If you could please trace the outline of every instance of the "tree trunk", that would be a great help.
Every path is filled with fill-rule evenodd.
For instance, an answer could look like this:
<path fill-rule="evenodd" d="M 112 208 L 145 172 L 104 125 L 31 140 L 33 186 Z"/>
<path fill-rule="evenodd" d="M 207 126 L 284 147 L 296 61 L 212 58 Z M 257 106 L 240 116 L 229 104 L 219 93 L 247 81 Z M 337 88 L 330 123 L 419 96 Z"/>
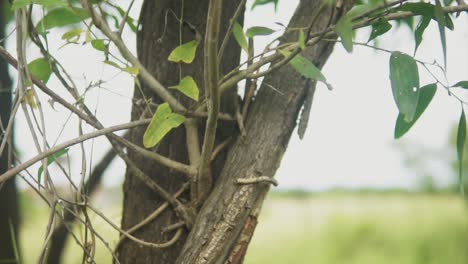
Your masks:
<path fill-rule="evenodd" d="M 271 74 L 266 76 L 261 87 L 256 96 L 246 122 L 246 137 L 237 139 L 228 154 L 225 166 L 212 193 L 199 213 L 196 222 L 176 263 L 182 264 L 189 263 L 242 263 L 245 248 L 253 234 L 260 209 L 269 186 L 264 183 L 242 185 L 237 183 L 237 179 L 264 176 L 273 177 L 279 165 L 287 146 L 303 103 L 308 93 L 313 93 L 315 89 L 315 84 L 310 84 L 288 65 Z M 312 0 L 302 0 L 289 24 L 290 28 L 300 28 L 307 27 L 315 13 L 319 10 L 321 2 Z M 337 19 L 351 6 L 351 1 L 344 1 L 344 5 L 339 8 L 330 5 L 320 14 L 311 32 L 316 32 L 326 27 L 329 22 L 336 23 Z M 321 42 L 301 54 L 313 61 L 315 65 L 321 68 L 327 60 L 333 49 L 333 42 Z M 291 42 L 297 41 L 298 37 L 297 31 L 292 31 L 282 41 Z M 272 86 L 281 91 L 281 94 L 270 88 Z"/>
<path fill-rule="evenodd" d="M 0 184 L 0 262 L 3 260 L 15 260 L 13 240 L 12 234 L 13 234 L 18 242 L 19 214 L 18 210 L 17 189 L 14 177 L 2 184 Z M 5 129 L 7 125 L 10 117 L 12 103 L 11 80 L 8 74 L 6 61 L 0 59 L 0 121 Z M 7 145 L 2 154 L 0 152 L 0 174 L 1 174 L 8 170 L 11 160 L 11 147 Z M 3 9 L 0 12 L 0 45 L 4 44 L 3 40 L 5 36 L 4 32 L 7 22 L 4 16 L 6 14 Z M 3 134 L 0 130 L 0 142 L 3 138 Z M 4 3 L 0 3 L 1 7 L 6 5 Z"/>
<path fill-rule="evenodd" d="M 171 51 L 179 45 L 179 23 L 178 19 L 181 15 L 181 3 L 184 2 L 182 44 L 200 37 L 195 60 L 191 64 L 182 66 L 182 76 L 191 75 L 195 80 L 203 93 L 203 39 L 205 28 L 208 0 L 146 0 L 143 5 L 140 17 L 141 30 L 138 34 L 137 46 L 139 59 L 148 70 L 165 86 L 171 86 L 179 83 L 179 69 L 178 65 L 167 60 Z M 128 170 L 124 185 L 124 205 L 122 227 L 128 229 L 141 221 L 161 205 L 165 201 L 152 191 Z M 118 248 L 118 255 L 121 263 L 174 263 L 179 255 L 186 238 L 186 231 L 176 243 L 167 249 L 156 249 L 140 246 L 134 242 L 127 240 Z M 187 181 L 187 177 L 141 157 L 136 153 L 129 151 L 129 156 L 142 170 L 170 193 L 175 193 Z M 172 238 L 173 232 L 163 232 L 164 228 L 175 223 L 180 220 L 175 216 L 172 210 L 166 210 L 163 214 L 140 230 L 135 232 L 135 236 L 143 240 L 156 243 L 166 242 Z M 177 129 L 171 131 L 157 147 L 157 152 L 172 159 L 189 164 L 184 129 L 182 125 Z M 235 41 L 231 38 L 221 67 L 224 74 L 239 64 L 240 49 Z M 224 1 L 221 37 L 225 34 L 231 18 L 241 0 Z M 216 138 L 217 144 L 238 133 L 234 122 L 222 122 L 219 127 Z M 234 103 L 237 98 L 234 89 L 223 97 L 222 112 L 234 113 Z M 161 101 L 143 84 L 141 89 L 135 88 L 134 99 L 142 99 L 142 90 L 145 97 L 152 98 L 157 104 Z M 129 139 L 135 144 L 142 145 L 142 139 L 145 128 L 132 129 Z M 220 153 L 212 166 L 215 179 L 224 165 L 225 153 Z M 139 119 L 145 108 L 136 104 L 132 110 L 132 120 Z M 186 105 L 190 105 L 189 99 L 178 96 Z M 199 123 L 201 133 L 205 126 Z M 187 201 L 188 195 L 186 194 L 181 197 Z M 238 21 L 242 22 L 243 16 Z"/>

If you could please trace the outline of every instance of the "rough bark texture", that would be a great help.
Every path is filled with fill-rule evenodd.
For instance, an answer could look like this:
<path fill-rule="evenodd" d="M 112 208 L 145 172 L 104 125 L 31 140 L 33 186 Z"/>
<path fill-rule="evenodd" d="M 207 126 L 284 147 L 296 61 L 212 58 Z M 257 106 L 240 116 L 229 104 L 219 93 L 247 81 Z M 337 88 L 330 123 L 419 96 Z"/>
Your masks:
<path fill-rule="evenodd" d="M 141 30 L 138 35 L 138 56 L 141 61 L 165 87 L 175 85 L 179 83 L 179 68 L 177 64 L 167 61 L 168 56 L 173 49 L 179 45 L 179 22 L 174 15 L 180 16 L 181 0 L 146 0 L 143 5 L 142 11 L 140 16 Z M 124 186 L 124 207 L 122 223 L 122 228 L 127 229 L 138 223 L 161 205 L 164 201 L 127 170 Z M 141 246 L 127 239 L 118 250 L 119 259 L 121 263 L 174 263 L 180 252 L 186 238 L 186 234 L 174 245 L 167 249 L 153 249 Z M 169 192 L 174 193 L 188 180 L 184 175 L 170 170 L 146 159 L 131 151 L 128 156 L 146 173 Z M 183 43 L 194 40 L 198 34 L 191 29 L 193 25 L 200 36 L 204 37 L 208 0 L 184 0 L 184 22 L 188 23 L 183 25 Z M 172 238 L 173 232 L 163 233 L 161 229 L 180 221 L 171 210 L 167 210 L 154 221 L 135 233 L 138 238 L 156 243 L 165 242 Z M 173 131 L 156 147 L 155 151 L 180 162 L 188 163 L 185 134 L 183 126 Z M 196 57 L 192 64 L 182 66 L 182 76 L 190 75 L 195 79 L 203 94 L 203 40 L 201 38 Z M 231 39 L 221 67 L 223 73 L 237 66 L 239 61 L 240 49 L 236 43 Z M 228 25 L 228 21 L 239 4 L 239 0 L 225 1 L 221 32 L 223 37 Z M 237 127 L 231 122 L 221 122 L 217 136 L 218 143 L 233 135 L 237 134 Z M 232 113 L 234 109 L 235 90 L 224 96 L 222 111 Z M 132 130 L 129 139 L 136 144 L 141 145 L 145 127 Z M 226 154 L 220 153 L 213 165 L 213 176 L 217 176 L 223 166 Z M 135 105 L 132 110 L 132 120 L 139 119 L 144 109 L 141 105 Z M 142 89 L 145 97 L 152 98 L 155 103 L 161 102 L 143 84 Z M 134 99 L 143 98 L 140 89 L 135 88 Z M 174 92 L 186 105 L 190 105 L 189 99 L 184 99 L 178 92 Z M 204 124 L 200 124 L 200 128 L 204 128 Z"/>
<path fill-rule="evenodd" d="M 289 65 L 266 77 L 264 81 L 281 91 L 281 95 L 266 85 L 262 85 L 256 97 L 246 123 L 246 137 L 237 139 L 228 153 L 226 164 L 214 189 L 198 216 L 196 222 L 176 263 L 228 263 L 228 259 L 238 243 L 245 239 L 239 239 L 239 235 L 244 228 L 249 215 L 256 217 L 256 210 L 260 207 L 269 187 L 262 183 L 246 185 L 240 185 L 235 181 L 240 178 L 246 178 L 260 176 L 274 176 L 286 149 L 307 92 L 306 81 L 295 72 Z M 290 23 L 289 27 L 306 27 L 314 14 L 319 8 L 320 2 L 312 0 L 302 0 Z M 302 54 L 313 61 L 318 67 L 322 67 L 331 53 L 333 46 L 332 42 L 322 42 Z M 324 28 L 329 21 L 334 7 L 329 6 L 320 14 L 317 22 L 314 26 L 313 32 Z M 297 41 L 297 33 L 292 33 L 284 40 L 289 41 Z M 348 0 L 344 8 L 349 8 L 350 4 Z"/>
<path fill-rule="evenodd" d="M 12 241 L 11 232 L 11 226 L 13 228 L 16 239 L 18 234 L 19 217 L 17 195 L 17 190 L 14 177 L 4 183 L 2 188 L 0 183 L 0 260 L 14 260 L 15 258 Z M 8 74 L 6 61 L 0 59 L 0 116 L 3 127 L 6 128 L 9 120 L 12 105 L 11 80 Z M 9 152 L 12 150 L 7 146 L 4 151 L 0 155 L 0 174 L 1 174 L 8 170 L 9 160 Z M 5 14 L 4 10 L 0 10 L 0 40 L 3 40 L 0 44 L 3 46 L 4 31 L 6 27 Z M 0 141 L 4 138 L 0 131 Z M 0 7 L 5 6 L 3 2 L 0 2 Z"/>

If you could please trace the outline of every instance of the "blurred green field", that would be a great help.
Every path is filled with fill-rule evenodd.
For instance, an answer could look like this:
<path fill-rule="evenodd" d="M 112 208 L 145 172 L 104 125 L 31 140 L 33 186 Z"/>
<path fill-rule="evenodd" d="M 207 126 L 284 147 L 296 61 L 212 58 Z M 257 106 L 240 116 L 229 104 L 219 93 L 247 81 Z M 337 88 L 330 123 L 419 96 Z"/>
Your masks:
<path fill-rule="evenodd" d="M 246 264 L 282 264 L 286 263 L 297 264 L 317 263 L 322 264 L 396 264 L 468 264 L 468 211 L 463 200 L 459 195 L 387 194 L 348 194 L 288 195 L 272 194 L 265 203 L 256 232 L 248 252 L 246 260 Z M 23 229 L 21 236 L 24 263 L 35 263 L 43 242 L 47 213 L 30 203 L 24 217 Z M 96 216 L 91 216 L 94 220 L 94 227 L 110 241 L 111 246 L 115 244 L 118 234 Z M 67 256 L 63 263 L 81 263 L 81 256 L 76 245 L 70 242 L 67 251 Z M 97 247 L 96 257 L 97 263 L 111 263 L 110 255 L 101 242 Z M 101 209 L 112 217 L 115 223 L 119 223 L 119 215 L 120 209 L 114 206 L 110 209 L 103 204 Z"/>

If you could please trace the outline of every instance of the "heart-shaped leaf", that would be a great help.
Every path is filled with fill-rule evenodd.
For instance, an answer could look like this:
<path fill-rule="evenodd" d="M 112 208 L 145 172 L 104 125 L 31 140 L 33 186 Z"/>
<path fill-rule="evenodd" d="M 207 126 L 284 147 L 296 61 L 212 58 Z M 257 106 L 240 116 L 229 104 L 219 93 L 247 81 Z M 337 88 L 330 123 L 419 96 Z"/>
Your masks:
<path fill-rule="evenodd" d="M 410 122 L 414 119 L 416 112 L 417 105 L 420 91 L 419 86 L 419 76 L 416 61 L 409 55 L 399 52 L 393 52 L 390 58 L 390 77 L 393 96 L 400 113 L 404 116 L 404 121 Z"/>
<path fill-rule="evenodd" d="M 171 88 L 176 89 L 181 92 L 185 95 L 196 101 L 198 101 L 199 97 L 199 89 L 194 79 L 190 76 L 186 76 L 181 80 L 177 86 L 168 87 Z"/>
<path fill-rule="evenodd" d="M 27 67 L 30 73 L 31 74 L 40 80 L 45 84 L 46 84 L 50 77 L 52 72 L 48 61 L 44 58 L 38 58 L 29 63 Z"/>
<path fill-rule="evenodd" d="M 159 105 L 143 136 L 143 145 L 147 148 L 153 147 L 159 143 L 164 137 L 168 133 L 174 128 L 178 127 L 180 125 L 185 121 L 185 117 L 179 114 L 173 113 L 168 103 L 164 103 Z"/>
<path fill-rule="evenodd" d="M 172 61 L 178 63 L 183 62 L 187 64 L 188 64 L 192 63 L 195 57 L 197 46 L 198 48 L 198 43 L 195 39 L 191 41 L 183 44 L 175 48 L 170 54 L 168 58 L 169 61 Z"/>

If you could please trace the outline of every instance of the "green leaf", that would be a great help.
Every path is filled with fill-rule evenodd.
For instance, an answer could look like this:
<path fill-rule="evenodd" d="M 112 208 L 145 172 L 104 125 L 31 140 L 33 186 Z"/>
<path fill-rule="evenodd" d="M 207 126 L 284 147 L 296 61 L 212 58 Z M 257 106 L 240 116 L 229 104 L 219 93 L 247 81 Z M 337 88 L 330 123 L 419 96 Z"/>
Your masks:
<path fill-rule="evenodd" d="M 189 64 L 194 60 L 198 43 L 195 39 L 191 41 L 183 44 L 175 48 L 170 54 L 168 58 L 169 61 L 172 61 L 178 63 L 183 62 Z"/>
<path fill-rule="evenodd" d="M 466 89 L 468 89 L 468 81 L 462 81 L 458 82 L 454 85 L 451 87 L 460 87 Z"/>
<path fill-rule="evenodd" d="M 235 39 L 242 49 L 246 52 L 248 52 L 248 46 L 246 38 L 244 34 L 242 26 L 238 23 L 236 22 L 233 27 L 232 31 Z"/>
<path fill-rule="evenodd" d="M 299 40 L 298 38 L 299 48 L 300 46 L 301 50 L 304 50 L 306 47 L 305 38 L 305 34 L 303 30 L 300 30 L 299 33 Z"/>
<path fill-rule="evenodd" d="M 182 124 L 185 120 L 184 116 L 172 112 L 172 111 L 168 103 L 164 103 L 159 105 L 153 117 L 144 134 L 143 139 L 143 145 L 147 148 L 153 147 L 159 143 L 164 137 L 168 132 Z"/>
<path fill-rule="evenodd" d="M 407 122 L 402 114 L 398 115 L 395 127 L 394 134 L 394 138 L 396 139 L 400 138 L 409 131 L 419 118 L 424 112 L 432 100 L 435 94 L 438 86 L 434 83 L 425 86 L 420 89 L 420 93 L 417 105 L 415 116 L 413 120 L 409 122 Z"/>
<path fill-rule="evenodd" d="M 319 69 L 310 61 L 302 56 L 298 54 L 292 59 L 289 62 L 293 68 L 303 76 L 307 78 L 319 81 L 326 82 L 326 79 Z M 280 50 L 283 56 L 288 57 L 292 53 L 288 51 Z"/>
<path fill-rule="evenodd" d="M 431 18 L 427 16 L 423 16 L 420 21 L 416 28 L 415 33 L 415 49 L 414 51 L 415 55 L 418 48 L 421 43 L 423 38 L 423 34 L 425 30 L 429 24 Z"/>
<path fill-rule="evenodd" d="M 462 107 L 462 112 L 459 121 L 457 133 L 457 138 L 456 142 L 457 148 L 457 152 L 459 167 L 459 181 L 462 194 L 463 192 L 463 186 L 462 182 L 463 178 L 463 164 L 462 166 L 463 158 L 464 148 L 466 137 L 466 121 L 465 114 L 463 109 Z"/>
<path fill-rule="evenodd" d="M 275 11 L 276 11 L 278 3 L 279 0 L 255 0 L 255 1 L 252 6 L 251 9 L 253 10 L 256 6 L 270 4 L 268 3 L 273 3 L 275 7 Z"/>
<path fill-rule="evenodd" d="M 341 39 L 341 42 L 343 46 L 348 52 L 352 52 L 353 48 L 353 33 L 352 22 L 350 16 L 346 15 L 345 14 L 338 22 L 335 27 L 335 30 L 338 35 Z"/>
<path fill-rule="evenodd" d="M 419 79 L 418 68 L 415 60 L 409 55 L 399 52 L 393 52 L 390 58 L 390 77 L 393 96 L 400 113 L 404 116 L 404 121 L 410 122 L 414 119 L 416 112 L 417 105 L 420 91 L 419 86 Z"/>
<path fill-rule="evenodd" d="M 127 14 L 127 17 L 126 15 L 126 11 L 123 10 L 120 6 L 116 5 L 114 5 L 114 6 L 122 18 L 126 16 L 126 22 L 130 29 L 135 33 L 137 32 L 137 27 L 135 24 L 135 19 L 134 19 Z M 116 27 L 118 28 L 120 26 L 117 22 L 117 26 Z M 116 20 L 115 16 L 114 17 Z"/>
<path fill-rule="evenodd" d="M 102 51 L 107 52 L 107 46 L 104 41 L 103 39 L 94 39 L 90 41 L 93 48 L 99 51 Z"/>
<path fill-rule="evenodd" d="M 190 76 L 186 76 L 181 80 L 177 86 L 168 87 L 171 88 L 176 89 L 183 93 L 185 95 L 196 101 L 200 100 L 199 99 L 199 89 L 196 83 L 192 77 Z"/>
<path fill-rule="evenodd" d="M 421 2 L 417 3 L 407 3 L 401 6 L 396 8 L 397 10 L 402 11 L 407 11 L 411 12 L 416 15 L 420 15 L 425 16 L 432 17 L 434 13 L 434 10 L 435 6 L 429 3 Z"/>
<path fill-rule="evenodd" d="M 40 5 L 46 7 L 63 7 L 67 6 L 67 5 L 66 1 L 60 0 L 33 0 L 32 2 L 35 4 Z"/>
<path fill-rule="evenodd" d="M 451 29 L 449 30 L 454 30 L 454 25 L 452 20 L 450 16 L 451 15 L 447 13 L 444 15 L 445 19 L 445 24 L 446 28 Z"/>
<path fill-rule="evenodd" d="M 138 68 L 133 66 L 128 66 L 130 67 L 126 67 L 122 68 L 122 71 L 129 73 L 134 76 L 137 76 L 139 74 L 139 70 Z"/>
<path fill-rule="evenodd" d="M 30 0 L 15 0 L 12 4 L 11 9 L 13 10 L 17 10 L 17 9 L 26 7 L 28 5 L 32 4 L 32 1 Z"/>
<path fill-rule="evenodd" d="M 385 33 L 389 31 L 392 27 L 392 26 L 385 18 L 381 18 L 372 24 L 372 31 L 370 36 L 368 40 L 368 42 Z"/>
<path fill-rule="evenodd" d="M 251 38 L 255 36 L 264 36 L 269 35 L 275 32 L 274 30 L 267 27 L 255 26 L 253 27 L 251 27 L 247 30 L 246 35 L 249 38 Z"/>
<path fill-rule="evenodd" d="M 75 43 L 79 40 L 81 33 L 82 33 L 86 30 L 80 29 L 73 29 L 67 32 L 62 35 L 61 39 L 68 41 L 66 42 L 71 42 Z"/>
<path fill-rule="evenodd" d="M 49 165 L 56 161 L 56 159 L 57 159 L 67 153 L 68 153 L 69 149 L 61 149 L 47 157 L 47 165 Z M 41 165 L 38 170 L 38 174 L 37 172 L 38 177 L 38 181 L 40 184 L 42 175 L 44 169 L 42 165 Z"/>
<path fill-rule="evenodd" d="M 50 11 L 40 20 L 36 26 L 38 32 L 42 33 L 49 29 L 57 27 L 61 27 L 69 25 L 78 23 L 88 18 L 89 18 L 89 14 L 84 9 L 78 8 L 57 8 Z"/>
<path fill-rule="evenodd" d="M 443 51 L 444 64 L 444 68 L 446 69 L 447 63 L 446 41 L 445 26 L 445 15 L 439 0 L 436 0 L 436 5 L 434 10 L 434 14 L 435 18 L 438 23 L 439 32 Z"/>
<path fill-rule="evenodd" d="M 27 67 L 30 73 L 31 74 L 40 80 L 45 84 L 46 84 L 50 77 L 52 72 L 48 61 L 44 58 L 38 58 L 29 63 Z"/>

